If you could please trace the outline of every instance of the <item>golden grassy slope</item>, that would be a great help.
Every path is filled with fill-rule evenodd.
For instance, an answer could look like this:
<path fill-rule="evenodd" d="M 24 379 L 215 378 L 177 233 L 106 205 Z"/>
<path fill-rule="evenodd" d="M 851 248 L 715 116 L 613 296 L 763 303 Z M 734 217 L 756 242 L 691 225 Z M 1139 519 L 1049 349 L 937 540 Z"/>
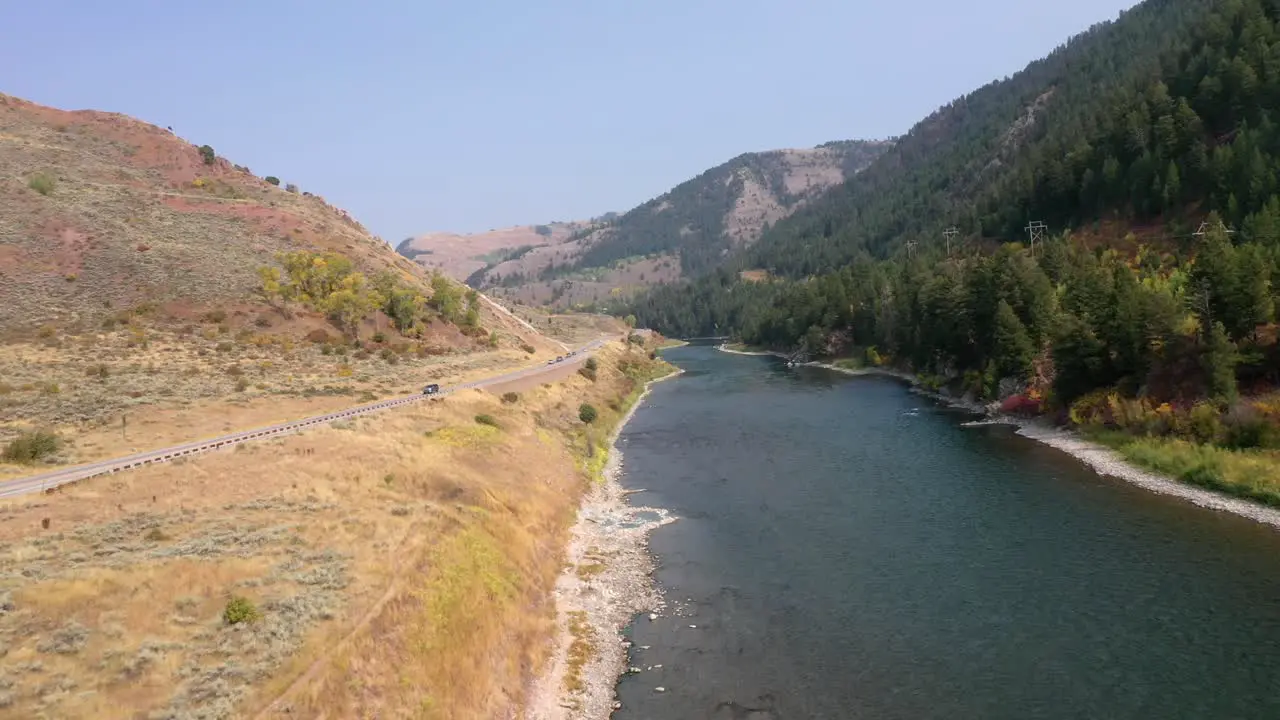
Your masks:
<path fill-rule="evenodd" d="M 640 384 L 618 370 L 624 357 L 636 363 L 631 373 L 648 372 L 647 351 L 614 344 L 600 354 L 597 381 L 575 374 L 556 384 L 526 390 L 514 404 L 477 390 L 293 436 L 91 482 L 51 495 L 0 503 L 0 647 L 6 661 L 0 674 L 0 716 L 123 718 L 164 710 L 183 718 L 198 708 L 214 717 L 503 717 L 520 705 L 529 680 L 542 662 L 555 613 L 549 596 L 562 562 L 563 543 L 579 497 L 602 454 L 601 440 Z M 232 596 L 246 596 L 263 614 L 256 624 L 227 625 L 221 614 Z M 588 429 L 576 417 L 581 402 L 595 403 L 602 416 Z M 480 414 L 492 416 L 500 428 L 476 422 Z"/>

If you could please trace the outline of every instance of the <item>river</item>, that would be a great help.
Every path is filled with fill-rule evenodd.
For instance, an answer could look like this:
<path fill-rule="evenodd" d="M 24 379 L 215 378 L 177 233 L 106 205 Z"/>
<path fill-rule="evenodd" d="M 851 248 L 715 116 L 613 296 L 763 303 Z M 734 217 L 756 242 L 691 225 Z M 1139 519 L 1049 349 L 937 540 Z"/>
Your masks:
<path fill-rule="evenodd" d="M 667 509 L 681 519 L 654 532 L 651 544 L 669 607 L 661 617 L 635 619 L 630 664 L 643 670 L 619 681 L 620 720 L 704 718 L 781 719 L 1280 718 L 1280 533 L 1245 519 L 1200 508 L 1096 475 L 1072 458 L 997 426 L 961 427 L 971 417 L 912 394 L 897 380 L 875 376 L 852 377 L 816 368 L 789 369 L 775 359 L 724 354 L 708 346 L 688 346 L 665 353 L 685 374 L 657 386 L 618 439 L 625 463 L 624 487 L 638 491 L 635 502 Z"/>

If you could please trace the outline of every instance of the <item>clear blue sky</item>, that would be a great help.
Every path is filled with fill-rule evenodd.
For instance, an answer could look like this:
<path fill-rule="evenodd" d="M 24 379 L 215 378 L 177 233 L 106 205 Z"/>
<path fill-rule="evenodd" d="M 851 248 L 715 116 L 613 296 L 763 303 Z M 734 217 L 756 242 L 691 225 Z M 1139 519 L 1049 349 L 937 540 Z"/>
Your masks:
<path fill-rule="evenodd" d="M 429 230 L 474 231 L 514 224 L 582 218 L 631 207 L 741 152 L 901 134 L 938 106 L 991 80 L 1011 74 L 1095 22 L 1112 18 L 1133 0 L 897 0 L 891 3 L 850 0 L 509 0 L 444 2 L 233 0 L 206 2 L 43 0 L 7 3 L 0 29 L 0 91 L 63 108 L 116 110 L 165 127 L 263 175 L 273 174 L 331 199 L 390 242 Z"/>

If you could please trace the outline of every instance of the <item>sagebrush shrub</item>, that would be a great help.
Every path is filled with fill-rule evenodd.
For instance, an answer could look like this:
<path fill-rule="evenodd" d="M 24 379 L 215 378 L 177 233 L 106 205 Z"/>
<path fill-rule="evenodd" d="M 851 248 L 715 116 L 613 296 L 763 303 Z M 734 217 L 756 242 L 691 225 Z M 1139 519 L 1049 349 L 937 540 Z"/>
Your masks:
<path fill-rule="evenodd" d="M 223 617 L 225 622 L 230 625 L 255 622 L 261 618 L 261 614 L 257 607 L 247 598 L 237 596 L 230 599 L 225 607 Z"/>
<path fill-rule="evenodd" d="M 53 177 L 46 173 L 36 173 L 29 178 L 28 187 L 43 196 L 48 196 L 55 190 L 56 183 Z"/>
<path fill-rule="evenodd" d="M 31 464 L 56 453 L 61 448 L 61 440 L 56 434 L 43 430 L 36 430 L 22 433 L 7 444 L 1 456 L 6 462 L 22 464 Z"/>

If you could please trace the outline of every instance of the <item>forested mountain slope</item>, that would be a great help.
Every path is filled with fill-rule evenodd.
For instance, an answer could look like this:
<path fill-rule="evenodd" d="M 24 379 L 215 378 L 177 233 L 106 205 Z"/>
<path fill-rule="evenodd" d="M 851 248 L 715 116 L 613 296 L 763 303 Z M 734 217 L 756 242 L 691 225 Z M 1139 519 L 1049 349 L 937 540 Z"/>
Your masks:
<path fill-rule="evenodd" d="M 1280 189 L 1275 172 L 1280 156 L 1280 132 L 1274 116 L 1280 100 L 1280 5 L 1272 0 L 1148 0 L 1112 23 L 1095 27 L 1016 76 L 974 92 L 927 118 L 867 170 L 773 229 L 726 268 L 690 285 L 659 288 L 630 307 L 641 323 L 674 334 L 732 333 L 749 343 L 899 365 L 982 398 L 1006 400 L 1032 411 L 1055 410 L 1075 422 L 1241 447 L 1280 446 L 1280 359 L 1275 336 L 1276 277 L 1280 263 Z M 1166 470 L 1222 480 L 1224 471 L 1199 455 Z M 1030 221 L 1046 222 L 1051 230 L 1035 249 L 1017 243 Z M 1280 456 L 1272 464 L 1241 469 L 1241 477 L 1280 476 Z M 767 269 L 771 282 L 743 282 L 734 270 Z M 1280 482 L 1245 493 L 1280 502 Z M 953 224 L 959 231 L 948 249 L 942 230 Z"/>
<path fill-rule="evenodd" d="M 511 246 L 508 255 L 494 254 L 486 265 L 467 276 L 467 283 L 523 303 L 567 306 L 603 301 L 659 283 L 697 276 L 719 265 L 733 250 L 753 244 L 766 228 L 817 198 L 832 187 L 855 175 L 892 145 L 889 141 L 840 141 L 813 148 L 746 153 L 712 169 L 623 214 L 613 215 L 579 227 L 566 237 L 552 236 Z M 412 250 L 439 252 L 434 236 L 424 236 L 412 242 Z M 434 255 L 422 254 L 415 259 L 423 263 L 434 262 Z M 492 248 L 476 251 L 475 260 Z M 474 238 L 477 242 L 493 233 Z"/>

